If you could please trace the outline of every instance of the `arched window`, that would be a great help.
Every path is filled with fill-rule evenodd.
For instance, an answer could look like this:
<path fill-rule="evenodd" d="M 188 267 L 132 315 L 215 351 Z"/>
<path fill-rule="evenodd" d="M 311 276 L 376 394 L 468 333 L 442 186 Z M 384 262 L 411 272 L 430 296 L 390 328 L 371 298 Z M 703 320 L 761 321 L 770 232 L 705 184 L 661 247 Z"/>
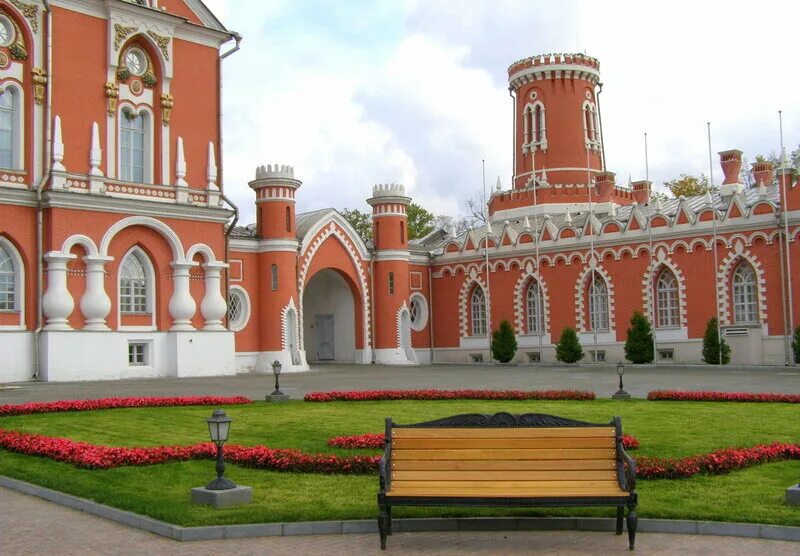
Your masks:
<path fill-rule="evenodd" d="M 527 329 L 528 333 L 542 333 L 544 328 L 542 293 L 540 285 L 537 280 L 532 280 L 527 290 L 526 297 L 527 321 Z"/>
<path fill-rule="evenodd" d="M 604 279 L 600 274 L 595 273 L 589 287 L 589 297 L 590 325 L 592 330 L 601 331 L 607 331 L 609 328 L 609 316 L 608 289 Z"/>
<path fill-rule="evenodd" d="M 481 287 L 475 287 L 472 293 L 470 302 L 471 312 L 472 334 L 474 336 L 482 336 L 486 335 L 487 331 L 486 306 L 485 295 Z"/>
<path fill-rule="evenodd" d="M 753 323 L 757 322 L 757 312 L 758 306 L 757 297 L 756 278 L 754 270 L 750 264 L 743 262 L 738 266 L 733 275 L 733 299 L 734 323 Z"/>
<path fill-rule="evenodd" d="M 544 110 L 542 105 L 538 104 L 535 108 L 534 113 L 534 136 L 533 138 L 536 143 L 541 143 L 545 141 L 545 131 Z"/>
<path fill-rule="evenodd" d="M 523 146 L 528 145 L 532 140 L 532 129 L 533 125 L 532 120 L 532 107 L 529 105 L 524 108 L 523 113 Z"/>
<path fill-rule="evenodd" d="M 389 272 L 388 275 L 388 294 L 393 295 L 395 291 L 395 289 L 394 272 Z"/>
<path fill-rule="evenodd" d="M 659 276 L 656 285 L 657 313 L 657 327 L 676 327 L 680 325 L 679 316 L 679 308 L 678 281 L 674 274 L 668 269 L 664 269 Z"/>
<path fill-rule="evenodd" d="M 286 232 L 291 232 L 291 214 L 290 207 L 287 206 L 285 210 L 285 222 Z"/>
<path fill-rule="evenodd" d="M 151 182 L 149 165 L 150 153 L 150 115 L 144 111 L 137 113 L 125 107 L 120 113 L 120 139 L 119 158 L 120 180 L 141 183 L 147 183 Z"/>
<path fill-rule="evenodd" d="M 14 264 L 9 253 L 0 244 L 0 311 L 15 311 L 17 308 L 17 276 Z"/>
<path fill-rule="evenodd" d="M 594 104 L 587 101 L 583 105 L 583 121 L 585 132 L 585 139 L 588 144 L 592 146 L 596 146 L 599 145 L 599 124 L 598 115 Z"/>
<path fill-rule="evenodd" d="M 228 301 L 228 314 L 227 312 L 229 330 L 238 331 L 244 328 L 249 320 L 251 310 L 249 297 L 246 291 L 239 286 L 232 286 L 229 292 Z"/>
<path fill-rule="evenodd" d="M 278 291 L 278 267 L 276 264 L 272 264 L 271 269 L 271 287 L 272 291 Z"/>
<path fill-rule="evenodd" d="M 406 240 L 405 237 L 405 223 L 401 221 L 400 224 L 400 233 L 401 237 L 400 238 L 402 243 L 404 244 Z"/>
<path fill-rule="evenodd" d="M 120 277 L 120 289 L 119 293 L 120 301 L 120 311 L 123 313 L 148 313 L 151 305 L 149 297 L 149 278 L 140 254 L 132 251 L 124 260 L 121 266 Z"/>
<path fill-rule="evenodd" d="M 21 169 L 21 158 L 19 154 L 20 144 L 21 125 L 20 116 L 21 112 L 18 94 L 15 88 L 7 87 L 0 95 L 0 167 L 10 169 Z"/>

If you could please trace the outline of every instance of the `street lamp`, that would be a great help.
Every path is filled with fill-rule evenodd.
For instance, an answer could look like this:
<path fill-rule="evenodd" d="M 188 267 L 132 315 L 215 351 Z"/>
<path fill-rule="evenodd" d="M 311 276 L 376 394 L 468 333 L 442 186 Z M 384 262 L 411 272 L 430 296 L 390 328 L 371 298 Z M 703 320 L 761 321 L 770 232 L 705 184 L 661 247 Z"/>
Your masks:
<path fill-rule="evenodd" d="M 611 396 L 614 399 L 619 399 L 626 400 L 631 398 L 630 394 L 625 391 L 623 385 L 624 365 L 622 362 L 618 362 L 617 367 L 617 373 L 619 377 L 619 390 Z"/>
<path fill-rule="evenodd" d="M 211 441 L 215 443 L 217 448 L 216 461 L 216 466 L 217 478 L 204 487 L 209 490 L 217 491 L 234 489 L 236 486 L 233 482 L 223 476 L 225 468 L 223 454 L 223 445 L 227 441 L 232 420 L 226 414 L 224 410 L 220 409 L 215 409 L 210 418 L 206 420 L 209 430 Z"/>
<path fill-rule="evenodd" d="M 285 395 L 279 390 L 279 378 L 281 371 L 282 366 L 279 360 L 275 360 L 272 364 L 272 368 L 275 379 L 275 391 L 270 396 L 281 396 Z"/>

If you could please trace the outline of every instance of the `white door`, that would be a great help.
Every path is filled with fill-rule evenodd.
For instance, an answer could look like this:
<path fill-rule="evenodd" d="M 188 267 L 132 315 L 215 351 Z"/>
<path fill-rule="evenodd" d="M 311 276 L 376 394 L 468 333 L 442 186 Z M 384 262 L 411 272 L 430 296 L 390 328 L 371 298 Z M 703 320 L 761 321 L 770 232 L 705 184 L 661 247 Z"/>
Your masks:
<path fill-rule="evenodd" d="M 286 320 L 286 328 L 287 347 L 290 353 L 293 366 L 301 364 L 300 354 L 297 343 L 297 332 L 296 315 L 293 309 L 288 310 Z"/>
<path fill-rule="evenodd" d="M 317 343 L 317 360 L 322 361 L 331 361 L 335 359 L 334 338 L 334 319 L 333 315 L 317 315 L 315 319 L 315 336 Z"/>

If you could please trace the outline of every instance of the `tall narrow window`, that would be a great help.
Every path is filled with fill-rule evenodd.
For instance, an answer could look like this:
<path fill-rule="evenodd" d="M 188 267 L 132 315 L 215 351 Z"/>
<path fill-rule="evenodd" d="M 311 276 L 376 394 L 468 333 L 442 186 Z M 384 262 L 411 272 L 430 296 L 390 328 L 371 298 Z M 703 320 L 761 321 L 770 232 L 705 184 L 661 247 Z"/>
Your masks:
<path fill-rule="evenodd" d="M 527 323 L 527 329 L 529 333 L 541 333 L 543 330 L 543 308 L 541 288 L 538 281 L 532 280 L 528 288 L 526 295 Z"/>
<path fill-rule="evenodd" d="M 138 253 L 130 253 L 125 259 L 122 264 L 120 274 L 120 309 L 122 313 L 147 313 L 150 305 L 148 297 L 149 286 L 147 273 L 143 262 Z"/>
<path fill-rule="evenodd" d="M 405 231 L 405 223 L 401 221 L 400 224 L 400 235 L 401 243 L 404 244 L 406 240 L 405 237 L 406 236 Z"/>
<path fill-rule="evenodd" d="M 12 311 L 16 310 L 17 301 L 16 298 L 16 283 L 17 279 L 14 265 L 9 253 L 0 245 L 0 311 Z"/>
<path fill-rule="evenodd" d="M 523 145 L 526 145 L 532 141 L 532 110 L 530 106 L 525 106 L 523 113 Z"/>
<path fill-rule="evenodd" d="M 290 207 L 287 206 L 285 210 L 285 222 L 286 232 L 291 232 L 291 214 Z"/>
<path fill-rule="evenodd" d="M 472 293 L 470 304 L 471 312 L 472 334 L 474 336 L 482 336 L 487 334 L 486 305 L 485 295 L 481 287 L 475 287 Z"/>
<path fill-rule="evenodd" d="M 534 112 L 534 141 L 537 143 L 541 143 L 544 139 L 544 119 L 543 108 L 541 105 L 537 105 Z"/>
<path fill-rule="evenodd" d="M 278 291 L 278 267 L 276 264 L 272 264 L 271 269 L 271 287 L 272 291 Z"/>
<path fill-rule="evenodd" d="M 379 246 L 379 226 L 380 222 L 376 219 L 375 221 L 374 228 L 374 235 L 373 242 L 375 246 Z"/>
<path fill-rule="evenodd" d="M 595 273 L 590 283 L 589 294 L 590 324 L 592 330 L 601 331 L 607 331 L 609 328 L 609 315 L 608 292 L 607 286 L 601 275 Z"/>
<path fill-rule="evenodd" d="M 393 295 L 395 291 L 394 273 L 389 271 L 388 276 L 388 294 Z"/>
<path fill-rule="evenodd" d="M 748 263 L 744 262 L 738 266 L 733 275 L 733 297 L 734 323 L 757 323 L 757 311 L 758 305 L 757 300 L 756 277 L 752 267 Z"/>
<path fill-rule="evenodd" d="M 0 168 L 17 169 L 17 153 L 20 131 L 19 127 L 18 110 L 19 110 L 17 96 L 14 89 L 8 87 L 0 96 Z"/>
<path fill-rule="evenodd" d="M 148 128 L 147 115 L 143 113 L 138 114 L 126 109 L 121 112 L 120 123 L 120 180 L 141 183 L 145 183 L 147 164 Z"/>
<path fill-rule="evenodd" d="M 679 310 L 678 283 L 674 274 L 670 270 L 666 269 L 661 272 L 656 284 L 657 310 L 657 319 L 658 327 L 675 327 L 679 326 Z"/>

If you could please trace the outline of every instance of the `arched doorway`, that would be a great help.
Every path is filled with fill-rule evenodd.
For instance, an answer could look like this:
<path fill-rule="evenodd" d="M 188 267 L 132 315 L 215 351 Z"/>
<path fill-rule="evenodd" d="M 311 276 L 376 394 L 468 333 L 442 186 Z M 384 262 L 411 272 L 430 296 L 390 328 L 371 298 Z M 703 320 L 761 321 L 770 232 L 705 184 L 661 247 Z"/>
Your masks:
<path fill-rule="evenodd" d="M 400 329 L 399 331 L 400 335 L 400 346 L 409 362 L 416 362 L 416 357 L 412 347 L 411 338 L 411 322 L 409 310 L 405 309 L 401 312 L 399 325 Z"/>
<path fill-rule="evenodd" d="M 351 285 L 338 271 L 325 269 L 318 272 L 310 279 L 303 292 L 303 331 L 304 345 L 308 362 L 342 362 L 353 363 L 356 359 L 356 306 Z"/>
<path fill-rule="evenodd" d="M 285 334 L 286 342 L 286 349 L 289 351 L 293 365 L 302 365 L 297 336 L 297 317 L 294 308 L 289 308 L 286 314 Z"/>

